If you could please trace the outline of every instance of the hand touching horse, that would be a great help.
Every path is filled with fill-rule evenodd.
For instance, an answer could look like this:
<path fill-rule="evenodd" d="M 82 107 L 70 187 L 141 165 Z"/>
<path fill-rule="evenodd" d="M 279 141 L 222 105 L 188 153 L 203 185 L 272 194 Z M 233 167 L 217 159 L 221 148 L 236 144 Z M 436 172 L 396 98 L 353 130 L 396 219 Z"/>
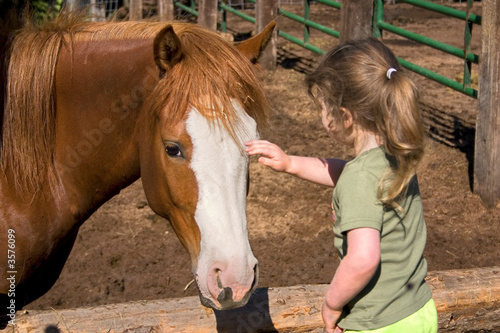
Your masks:
<path fill-rule="evenodd" d="M 274 24 L 253 38 L 234 47 L 215 34 L 195 25 L 135 22 L 115 23 L 64 22 L 63 18 L 55 27 L 39 30 L 27 28 L 17 33 L 12 43 L 6 77 L 2 78 L 6 89 L 2 133 L 0 184 L 0 269 L 0 304 L 3 314 L 10 301 L 8 276 L 15 276 L 15 304 L 18 309 L 44 294 L 56 281 L 73 245 L 80 226 L 95 210 L 125 187 L 141 177 L 149 204 L 156 213 L 170 220 L 180 240 L 191 256 L 192 265 L 202 304 L 218 309 L 228 309 L 246 304 L 257 283 L 257 261 L 251 251 L 247 236 L 246 215 L 246 196 L 248 177 L 248 161 L 242 143 L 257 136 L 257 124 L 265 121 L 268 105 L 252 64 L 268 41 Z M 15 261 L 8 261 L 8 234 L 15 238 Z"/>

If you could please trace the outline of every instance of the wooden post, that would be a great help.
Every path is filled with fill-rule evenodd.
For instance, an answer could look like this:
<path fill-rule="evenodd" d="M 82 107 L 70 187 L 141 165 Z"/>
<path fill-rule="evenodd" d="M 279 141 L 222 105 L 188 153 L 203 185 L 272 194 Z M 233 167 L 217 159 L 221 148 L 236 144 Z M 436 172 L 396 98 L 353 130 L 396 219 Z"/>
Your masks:
<path fill-rule="evenodd" d="M 198 24 L 213 31 L 217 31 L 217 18 L 218 0 L 201 0 L 199 6 L 198 15 L 199 13 L 198 20 Z"/>
<path fill-rule="evenodd" d="M 172 0 L 158 0 L 158 9 L 160 21 L 172 21 L 174 18 L 174 1 Z"/>
<path fill-rule="evenodd" d="M 90 3 L 91 21 L 97 22 L 98 21 L 105 21 L 106 19 L 106 14 L 105 9 L 102 4 L 103 3 L 97 3 L 96 0 L 90 0 Z"/>
<path fill-rule="evenodd" d="M 135 21 L 142 20 L 142 9 L 143 11 L 142 5 L 142 1 L 144 0 L 129 0 L 130 5 L 129 8 L 129 20 L 131 21 Z"/>
<path fill-rule="evenodd" d="M 488 206 L 493 207 L 500 198 L 500 2 L 495 0 L 485 0 L 482 2 L 481 49 L 479 59 L 479 78 L 478 111 L 476 123 L 475 153 L 474 162 L 474 192 L 479 195 Z"/>
<path fill-rule="evenodd" d="M 270 22 L 276 19 L 278 10 L 278 0 L 257 0 L 256 5 L 256 33 L 258 33 L 264 29 Z M 259 64 L 266 70 L 275 70 L 277 63 L 277 29 L 275 28 L 272 35 L 271 39 L 259 59 Z"/>
<path fill-rule="evenodd" d="M 97 17 L 96 12 L 97 12 L 96 7 L 96 1 L 94 0 L 90 0 L 90 5 L 91 21 L 97 21 Z"/>
<path fill-rule="evenodd" d="M 207 332 L 280 332 L 323 332 L 323 323 L 321 317 L 321 308 L 328 285 L 300 285 L 302 286 L 257 289 L 246 306 L 238 309 L 222 311 L 215 311 L 202 307 L 197 296 L 183 298 L 152 301 L 140 301 L 76 309 L 17 312 L 15 319 L 17 333 L 39 333 L 48 332 L 44 328 L 56 327 L 60 333 L 71 332 L 170 332 L 200 333 Z M 500 328 L 500 267 L 482 268 L 431 272 L 427 278 L 438 312 L 439 332 L 459 332 L 478 331 L 497 332 Z"/>
<path fill-rule="evenodd" d="M 348 1 L 343 1 L 340 12 L 341 12 L 340 25 L 340 41 L 341 43 L 349 40 L 362 39 L 370 37 L 372 28 L 373 6 L 374 0 L 350 0 Z"/>
<path fill-rule="evenodd" d="M 74 11 L 78 9 L 78 5 L 76 0 L 67 0 L 65 9 L 69 12 L 70 12 Z"/>

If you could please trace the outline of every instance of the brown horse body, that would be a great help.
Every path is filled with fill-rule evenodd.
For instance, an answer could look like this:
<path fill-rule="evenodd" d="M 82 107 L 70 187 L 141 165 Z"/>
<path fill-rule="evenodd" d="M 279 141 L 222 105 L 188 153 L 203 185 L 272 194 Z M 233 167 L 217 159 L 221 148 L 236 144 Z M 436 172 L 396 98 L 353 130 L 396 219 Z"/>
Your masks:
<path fill-rule="evenodd" d="M 185 24 L 124 23 L 88 24 L 81 23 L 45 32 L 21 32 L 13 43 L 33 44 L 33 35 L 47 45 L 56 40 L 50 61 L 40 58 L 38 66 L 45 66 L 44 61 L 53 62 L 52 71 L 48 65 L 46 77 L 32 78 L 39 73 L 36 62 L 18 63 L 18 67 L 34 67 L 32 74 L 22 70 L 16 74 L 28 76 L 12 80 L 17 66 L 12 64 L 22 53 L 31 58 L 31 52 L 13 48 L 9 70 L 4 82 L 7 87 L 4 115 L 0 183 L 0 252 L 0 290 L 1 314 L 14 301 L 17 309 L 43 295 L 56 281 L 71 250 L 80 226 L 95 210 L 125 187 L 141 177 L 150 206 L 159 214 L 169 219 L 183 244 L 190 253 L 202 301 L 206 305 L 221 309 L 244 305 L 255 285 L 256 260 L 245 251 L 249 247 L 247 238 L 235 241 L 242 243 L 241 257 L 226 256 L 222 259 L 200 259 L 219 252 L 215 249 L 204 250 L 212 227 L 200 226 L 198 220 L 208 220 L 199 202 L 213 210 L 211 198 L 201 198 L 201 172 L 192 165 L 194 161 L 203 161 L 192 136 L 200 121 L 194 114 L 206 119 L 209 137 L 214 133 L 227 133 L 213 141 L 231 146 L 246 138 L 236 128 L 246 122 L 238 112 L 237 104 L 255 119 L 263 117 L 267 106 L 261 90 L 256 83 L 249 59 L 255 58 L 262 49 L 272 28 L 242 45 L 241 49 L 250 50 L 245 59 L 242 52 L 223 42 L 213 33 Z M 246 220 L 229 212 L 238 228 L 246 233 Z M 245 172 L 241 152 L 235 169 Z M 13 101 L 21 90 L 30 101 Z M 38 103 L 39 113 L 32 116 L 30 103 Z M 223 185 L 202 185 L 223 191 Z M 44 82 L 47 93 L 37 91 Z M 17 90 L 20 83 L 32 87 Z M 247 193 L 228 193 L 239 198 Z M 197 266 L 203 266 L 208 270 L 202 273 Z M 7 258 L 10 243 L 11 249 L 12 258 Z M 246 192 L 241 186 L 235 191 Z M 221 170 L 211 170 L 214 175 Z M 207 62 L 200 63 L 200 56 Z M 240 262 L 248 262 L 249 268 Z"/>

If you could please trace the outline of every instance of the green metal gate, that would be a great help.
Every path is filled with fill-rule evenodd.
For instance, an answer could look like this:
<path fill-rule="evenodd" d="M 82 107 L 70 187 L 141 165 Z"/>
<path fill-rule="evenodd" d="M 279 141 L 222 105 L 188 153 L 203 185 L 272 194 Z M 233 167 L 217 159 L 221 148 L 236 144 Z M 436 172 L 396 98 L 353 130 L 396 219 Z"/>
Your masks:
<path fill-rule="evenodd" d="M 405 3 L 449 16 L 464 21 L 464 48 L 461 49 L 401 28 L 384 21 L 384 0 L 374 0 L 374 10 L 372 27 L 372 36 L 381 38 L 383 31 L 387 31 L 424 45 L 431 47 L 464 60 L 464 78 L 462 83 L 439 74 L 429 69 L 419 66 L 404 59 L 398 58 L 402 66 L 408 69 L 473 98 L 477 98 L 478 91 L 470 86 L 472 64 L 478 64 L 478 55 L 472 53 L 470 48 L 473 25 L 481 25 L 481 16 L 469 13 L 474 0 L 467 0 L 467 11 L 463 11 L 425 0 L 399 0 L 399 2 Z M 321 55 L 326 51 L 310 43 L 310 28 L 315 29 L 329 36 L 339 38 L 339 31 L 327 27 L 319 23 L 310 20 L 310 5 L 325 5 L 338 9 L 342 8 L 340 2 L 329 0 L 304 0 L 304 15 L 301 16 L 278 7 L 278 15 L 282 16 L 304 25 L 304 32 L 301 38 L 282 30 L 278 30 L 278 36 L 311 51 Z M 255 24 L 255 18 L 220 1 L 219 9 L 222 13 L 222 20 L 218 28 L 225 32 L 227 28 L 227 12 Z M 189 6 L 176 1 L 174 5 L 193 15 L 198 16 L 196 9 L 195 2 L 191 1 Z M 246 0 L 255 4 L 257 0 Z"/>

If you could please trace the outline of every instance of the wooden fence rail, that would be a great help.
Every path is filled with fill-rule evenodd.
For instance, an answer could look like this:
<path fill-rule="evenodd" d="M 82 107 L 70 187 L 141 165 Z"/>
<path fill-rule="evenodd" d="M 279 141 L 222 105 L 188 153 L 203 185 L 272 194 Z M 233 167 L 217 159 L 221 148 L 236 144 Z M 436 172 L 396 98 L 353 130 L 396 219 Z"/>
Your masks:
<path fill-rule="evenodd" d="M 14 332 L 22 333 L 49 332 L 182 332 L 188 333 L 219 332 L 323 332 L 320 310 L 327 285 L 303 285 L 301 286 L 257 289 L 246 307 L 227 311 L 214 311 L 201 306 L 198 297 L 191 297 L 153 301 L 133 302 L 78 309 L 43 311 L 29 311 L 17 314 L 15 328 L 8 327 Z M 439 321 L 439 332 L 500 332 L 500 267 L 491 267 L 463 270 L 436 271 L 429 274 L 427 280 L 432 290 L 438 311 Z"/>

